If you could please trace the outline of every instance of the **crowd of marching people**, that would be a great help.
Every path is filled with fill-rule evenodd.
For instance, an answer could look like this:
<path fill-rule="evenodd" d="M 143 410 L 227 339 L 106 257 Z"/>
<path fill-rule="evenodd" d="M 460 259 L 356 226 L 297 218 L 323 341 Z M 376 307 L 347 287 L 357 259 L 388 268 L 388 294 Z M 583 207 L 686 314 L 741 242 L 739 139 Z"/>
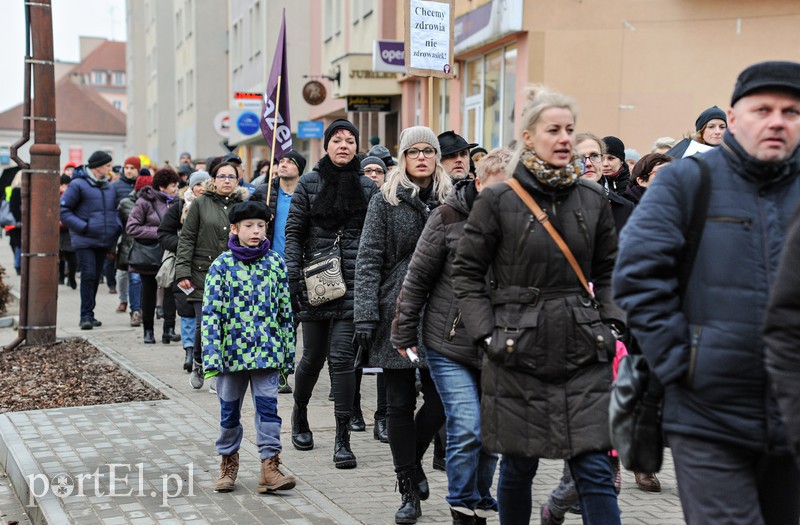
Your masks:
<path fill-rule="evenodd" d="M 609 407 L 616 363 L 626 353 L 643 354 L 664 388 L 663 429 L 673 453 L 683 511 L 688 523 L 798 523 L 800 483 L 796 459 L 800 446 L 796 359 L 785 348 L 798 342 L 795 323 L 785 321 L 800 310 L 796 295 L 768 303 L 779 267 L 788 286 L 793 274 L 781 259 L 782 247 L 800 199 L 800 63 L 766 62 L 746 68 L 738 78 L 728 112 L 715 105 L 701 113 L 684 139 L 658 138 L 645 156 L 625 146 L 623 139 L 580 127 L 575 100 L 539 84 L 520 93 L 523 106 L 515 143 L 488 151 L 451 130 L 438 135 L 426 126 L 404 128 L 394 155 L 376 140 L 362 148 L 360 131 L 347 119 L 334 120 L 324 132 L 323 157 L 308 171 L 306 158 L 295 150 L 257 166 L 254 183 L 246 183 L 243 162 L 234 154 L 199 162 L 184 153 L 177 167 L 148 165 L 136 156 L 126 159 L 116 174 L 110 154 L 96 151 L 83 166 L 68 165 L 61 179 L 61 283 L 81 290 L 80 329 L 101 327 L 94 300 L 103 279 L 146 344 L 156 344 L 156 319 L 162 319 L 161 343 L 181 343 L 186 355 L 180 363 L 195 390 L 210 382 L 220 400 L 219 471 L 213 490 L 231 492 L 238 478 L 242 402 L 249 386 L 256 411 L 256 441 L 262 461 L 258 492 L 292 489 L 297 480 L 282 471 L 278 393 L 292 394 L 291 444 L 302 452 L 318 446 L 307 414 L 321 370 L 328 364 L 336 428 L 331 462 L 339 470 L 359 466 L 349 433 L 366 429 L 360 401 L 362 369 L 379 369 L 373 436 L 389 445 L 401 501 L 395 523 L 417 523 L 430 491 L 422 459 L 434 443 L 434 466 L 447 472 L 447 502 L 454 524 L 479 524 L 496 515 L 503 525 L 531 522 L 533 484 L 540 458 L 564 460 L 563 478 L 537 512 L 542 525 L 561 524 L 570 511 L 592 524 L 621 523 L 617 500 L 624 470 L 609 438 Z M 709 171 L 712 183 L 700 239 L 687 237 L 702 171 Z M 632 472 L 639 490 L 661 491 L 656 472 Z M 684 273 L 684 254 L 690 241 L 698 243 Z M 770 320 L 766 342 L 761 337 L 764 316 Z M 302 333 L 302 356 L 296 360 L 295 346 Z M 6 195 L 14 207 L 16 185 Z"/>

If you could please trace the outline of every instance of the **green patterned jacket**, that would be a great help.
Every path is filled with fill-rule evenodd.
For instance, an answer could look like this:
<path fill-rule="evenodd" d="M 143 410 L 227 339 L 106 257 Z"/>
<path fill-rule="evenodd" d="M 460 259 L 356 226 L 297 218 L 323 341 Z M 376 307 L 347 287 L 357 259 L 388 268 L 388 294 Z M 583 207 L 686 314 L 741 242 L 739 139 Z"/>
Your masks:
<path fill-rule="evenodd" d="M 222 373 L 261 369 L 283 369 L 287 374 L 294 370 L 296 337 L 293 321 L 286 267 L 280 255 L 270 249 L 264 257 L 251 263 L 242 262 L 227 249 L 212 263 L 206 276 L 202 312 L 202 335 L 203 367 L 207 378 Z"/>

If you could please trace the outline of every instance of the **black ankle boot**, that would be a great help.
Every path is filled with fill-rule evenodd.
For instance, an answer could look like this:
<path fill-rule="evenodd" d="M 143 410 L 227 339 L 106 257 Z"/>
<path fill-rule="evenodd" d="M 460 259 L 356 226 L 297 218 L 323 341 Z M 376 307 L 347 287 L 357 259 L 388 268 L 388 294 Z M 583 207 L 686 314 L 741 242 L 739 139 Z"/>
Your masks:
<path fill-rule="evenodd" d="M 334 449 L 333 460 L 336 468 L 341 469 L 345 469 L 356 468 L 357 464 L 357 460 L 350 448 L 350 430 L 349 426 L 350 416 L 336 416 L 336 435 Z"/>
<path fill-rule="evenodd" d="M 362 432 L 366 431 L 366 426 L 361 409 L 359 408 L 353 410 L 349 423 L 350 430 L 354 432 Z"/>
<path fill-rule="evenodd" d="M 143 343 L 147 344 L 155 344 L 156 342 L 153 329 L 144 329 Z"/>
<path fill-rule="evenodd" d="M 373 435 L 375 440 L 378 440 L 384 443 L 388 443 L 388 433 L 386 419 L 385 417 L 379 417 L 375 416 L 375 423 Z"/>
<path fill-rule="evenodd" d="M 310 430 L 307 415 L 307 405 L 301 405 L 295 402 L 292 414 L 292 443 L 295 448 L 302 451 L 312 450 L 314 447 L 313 434 Z"/>
<path fill-rule="evenodd" d="M 177 342 L 181 340 L 179 335 L 175 332 L 174 328 L 169 328 L 164 330 L 162 337 L 162 344 L 168 344 L 171 342 Z"/>
<path fill-rule="evenodd" d="M 470 514 L 466 514 L 455 509 L 456 508 L 451 507 L 450 509 L 453 525 L 473 525 L 477 524 L 476 517 L 474 512 Z M 469 510 L 465 508 L 462 510 L 466 511 Z"/>
<path fill-rule="evenodd" d="M 184 348 L 185 352 L 185 360 L 183 364 L 183 368 L 187 373 L 191 373 L 193 366 L 193 347 L 188 347 Z"/>
<path fill-rule="evenodd" d="M 422 515 L 415 471 L 408 471 L 398 474 L 398 483 L 402 498 L 401 506 L 395 514 L 395 524 L 415 524 L 417 520 Z"/>

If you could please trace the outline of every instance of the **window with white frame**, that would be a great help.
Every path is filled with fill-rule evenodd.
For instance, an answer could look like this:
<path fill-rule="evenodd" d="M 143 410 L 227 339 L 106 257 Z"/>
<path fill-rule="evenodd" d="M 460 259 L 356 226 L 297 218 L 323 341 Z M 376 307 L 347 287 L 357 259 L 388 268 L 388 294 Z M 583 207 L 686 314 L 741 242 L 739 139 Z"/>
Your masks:
<path fill-rule="evenodd" d="M 468 141 L 478 143 L 487 150 L 509 144 L 514 139 L 514 123 L 517 47 L 512 44 L 494 50 L 465 64 L 463 127 L 464 134 Z"/>
<path fill-rule="evenodd" d="M 107 83 L 106 76 L 106 72 L 104 71 L 94 70 L 92 73 L 92 84 L 97 85 L 104 85 Z"/>
<path fill-rule="evenodd" d="M 176 44 L 176 48 L 180 48 L 182 44 L 184 37 L 183 12 L 182 8 L 178 10 L 175 15 L 175 22 L 176 24 L 175 28 Z"/>
<path fill-rule="evenodd" d="M 124 85 L 125 83 L 125 72 L 121 71 L 114 71 L 112 77 L 112 81 L 114 85 L 119 86 Z"/>

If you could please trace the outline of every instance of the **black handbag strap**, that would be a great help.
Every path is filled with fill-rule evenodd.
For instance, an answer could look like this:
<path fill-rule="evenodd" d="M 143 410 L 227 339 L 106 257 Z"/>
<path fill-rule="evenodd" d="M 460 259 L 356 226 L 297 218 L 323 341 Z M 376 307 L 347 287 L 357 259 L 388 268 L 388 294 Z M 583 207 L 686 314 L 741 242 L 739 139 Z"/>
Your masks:
<path fill-rule="evenodd" d="M 679 295 L 683 303 L 685 294 L 692 271 L 697 252 L 704 228 L 710 199 L 711 187 L 711 180 L 710 171 L 707 163 L 697 156 L 688 157 L 700 166 L 700 182 L 694 197 L 690 221 L 683 250 L 681 254 L 678 269 Z"/>

